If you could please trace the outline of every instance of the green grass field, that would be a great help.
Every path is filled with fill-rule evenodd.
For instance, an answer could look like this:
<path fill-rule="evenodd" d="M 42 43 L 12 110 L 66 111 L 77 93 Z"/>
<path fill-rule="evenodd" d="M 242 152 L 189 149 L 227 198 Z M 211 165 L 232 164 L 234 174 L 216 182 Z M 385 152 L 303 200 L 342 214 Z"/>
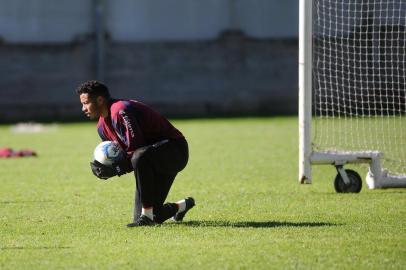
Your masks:
<path fill-rule="evenodd" d="M 178 175 L 167 200 L 174 201 L 190 195 L 196 199 L 197 206 L 188 213 L 183 224 L 166 223 L 161 226 L 129 229 L 125 225 L 132 220 L 134 181 L 132 173 L 106 182 L 96 179 L 88 168 L 93 149 L 99 141 L 95 128 L 95 123 L 61 124 L 54 130 L 36 134 L 12 134 L 8 125 L 0 126 L 0 147 L 24 148 L 29 147 L 37 151 L 39 156 L 35 158 L 0 159 L 0 269 L 240 269 L 406 269 L 406 189 L 369 190 L 364 186 L 360 194 L 336 194 L 333 187 L 334 168 L 329 166 L 314 167 L 314 180 L 312 185 L 299 185 L 297 179 L 297 118 L 252 118 L 252 119 L 178 120 L 173 122 L 188 137 L 190 148 L 190 160 L 186 169 Z M 364 176 L 367 168 L 360 168 L 359 172 Z"/>

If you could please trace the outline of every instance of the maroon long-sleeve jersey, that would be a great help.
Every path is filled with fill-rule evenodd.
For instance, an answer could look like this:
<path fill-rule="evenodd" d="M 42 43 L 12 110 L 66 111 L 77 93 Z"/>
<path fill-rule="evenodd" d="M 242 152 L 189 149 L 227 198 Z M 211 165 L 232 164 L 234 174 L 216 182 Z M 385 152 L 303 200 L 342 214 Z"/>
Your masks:
<path fill-rule="evenodd" d="M 103 141 L 117 141 L 125 152 L 126 151 L 129 156 L 138 148 L 147 145 L 153 144 L 162 140 L 169 139 L 175 139 L 184 137 L 181 132 L 174 127 L 166 118 L 148 106 L 136 100 L 132 100 L 114 99 L 110 104 L 109 115 L 105 118 L 101 116 L 99 119 L 97 126 L 98 134 Z"/>

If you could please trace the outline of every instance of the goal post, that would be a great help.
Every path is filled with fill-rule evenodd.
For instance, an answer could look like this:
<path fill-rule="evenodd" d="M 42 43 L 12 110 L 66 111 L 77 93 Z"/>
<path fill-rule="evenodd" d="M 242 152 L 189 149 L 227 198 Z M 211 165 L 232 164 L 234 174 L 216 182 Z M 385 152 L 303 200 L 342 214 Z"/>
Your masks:
<path fill-rule="evenodd" d="M 357 163 L 365 163 L 370 166 L 366 179 L 368 188 L 406 187 L 406 0 L 299 0 L 299 183 L 312 183 L 311 166 L 317 164 L 328 164 L 336 166 L 338 174 L 336 178 L 342 182 L 335 185 L 337 192 L 358 192 L 360 187 L 344 189 L 360 176 L 352 171 L 343 169 L 344 164 Z"/>
<path fill-rule="evenodd" d="M 312 1 L 304 0 L 300 0 L 299 5 L 299 84 L 299 181 L 302 183 L 311 183 L 311 165 L 310 161 L 311 153 L 311 131 L 312 109 L 312 19 Z"/>

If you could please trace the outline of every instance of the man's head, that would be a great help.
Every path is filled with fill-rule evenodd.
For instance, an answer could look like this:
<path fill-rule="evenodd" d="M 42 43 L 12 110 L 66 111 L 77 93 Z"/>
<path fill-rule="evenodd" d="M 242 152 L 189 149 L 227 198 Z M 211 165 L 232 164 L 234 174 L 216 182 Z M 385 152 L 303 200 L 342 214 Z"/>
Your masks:
<path fill-rule="evenodd" d="M 82 106 L 82 111 L 91 119 L 96 119 L 101 116 L 106 117 L 108 114 L 108 103 L 111 98 L 107 86 L 100 82 L 94 80 L 90 80 L 83 83 L 76 89 L 77 94 L 79 95 Z"/>

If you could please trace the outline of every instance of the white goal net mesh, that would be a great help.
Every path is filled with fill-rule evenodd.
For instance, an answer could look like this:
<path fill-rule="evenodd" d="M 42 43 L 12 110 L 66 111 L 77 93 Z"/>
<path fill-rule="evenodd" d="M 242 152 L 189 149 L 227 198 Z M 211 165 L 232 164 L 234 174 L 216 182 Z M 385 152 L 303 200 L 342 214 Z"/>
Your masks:
<path fill-rule="evenodd" d="M 313 135 L 313 150 L 320 151 L 378 151 L 384 153 L 383 167 L 395 174 L 406 174 L 406 0 L 313 0 L 313 7 Z"/>

